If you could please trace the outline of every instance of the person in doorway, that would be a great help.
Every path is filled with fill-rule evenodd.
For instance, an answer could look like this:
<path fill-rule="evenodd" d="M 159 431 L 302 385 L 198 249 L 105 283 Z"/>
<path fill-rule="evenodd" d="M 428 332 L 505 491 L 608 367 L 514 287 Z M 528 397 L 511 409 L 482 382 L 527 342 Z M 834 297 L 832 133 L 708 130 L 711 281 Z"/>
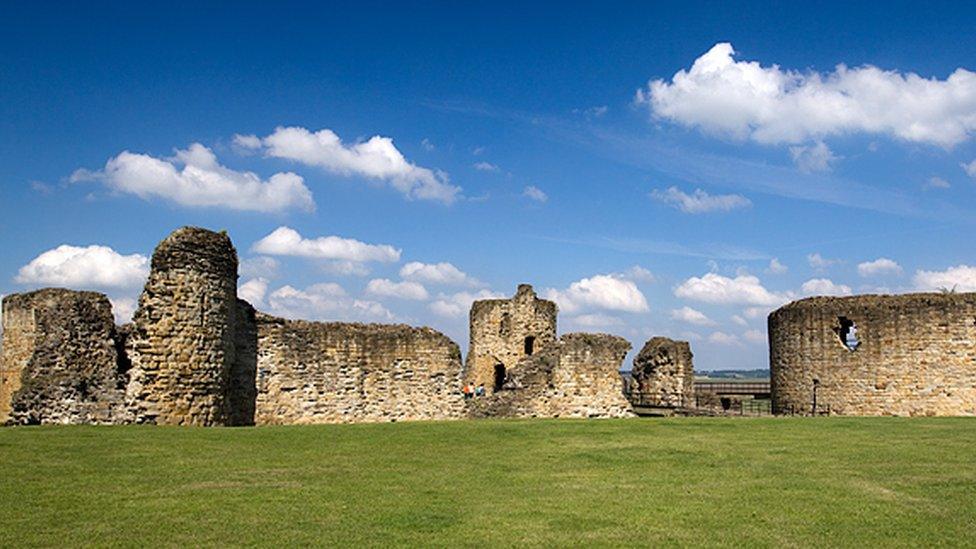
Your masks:
<path fill-rule="evenodd" d="M 475 390 L 475 396 L 480 397 L 486 396 L 485 395 L 485 389 L 483 384 L 480 384 Z"/>
<path fill-rule="evenodd" d="M 463 394 L 465 399 L 471 399 L 472 397 L 472 392 L 470 384 L 465 384 L 462 389 Z"/>

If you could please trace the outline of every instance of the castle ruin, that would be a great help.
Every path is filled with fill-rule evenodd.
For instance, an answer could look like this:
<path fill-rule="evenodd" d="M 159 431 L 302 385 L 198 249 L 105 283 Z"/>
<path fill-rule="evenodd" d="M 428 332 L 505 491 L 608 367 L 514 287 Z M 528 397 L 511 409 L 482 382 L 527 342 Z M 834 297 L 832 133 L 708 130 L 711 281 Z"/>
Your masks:
<path fill-rule="evenodd" d="M 783 413 L 825 413 L 847 415 L 976 415 L 976 293 L 921 293 L 901 295 L 808 298 L 788 304 L 770 314 L 768 320 L 772 400 L 773 410 Z"/>
<path fill-rule="evenodd" d="M 228 235 L 186 226 L 167 236 L 154 251 L 150 273 L 131 324 L 115 327 L 108 298 L 101 294 L 53 288 L 8 296 L 3 301 L 3 345 L 0 357 L 0 423 L 144 423 L 178 425 L 254 425 L 457 419 L 472 417 L 620 417 L 632 414 L 622 392 L 618 369 L 631 345 L 621 338 L 604 334 L 556 335 L 556 304 L 536 297 L 530 285 L 521 285 L 513 299 L 474 302 L 471 313 L 471 348 L 464 366 L 458 345 L 434 329 L 392 325 L 288 320 L 261 313 L 236 296 L 238 259 Z M 486 385 L 487 396 L 465 401 L 460 388 L 466 383 Z"/>

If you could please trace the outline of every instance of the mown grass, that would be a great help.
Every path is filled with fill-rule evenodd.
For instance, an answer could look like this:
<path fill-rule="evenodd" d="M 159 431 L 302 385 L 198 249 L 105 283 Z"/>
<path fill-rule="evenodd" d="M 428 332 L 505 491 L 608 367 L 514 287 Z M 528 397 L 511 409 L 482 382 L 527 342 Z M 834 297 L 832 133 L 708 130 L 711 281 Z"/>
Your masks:
<path fill-rule="evenodd" d="M 964 419 L 824 418 L 676 418 L 599 421 L 486 421 L 252 428 L 54 427 L 0 429 L 0 546 L 49 545 L 195 546 L 200 545 L 556 545 L 895 546 L 976 545 L 976 421 Z"/>

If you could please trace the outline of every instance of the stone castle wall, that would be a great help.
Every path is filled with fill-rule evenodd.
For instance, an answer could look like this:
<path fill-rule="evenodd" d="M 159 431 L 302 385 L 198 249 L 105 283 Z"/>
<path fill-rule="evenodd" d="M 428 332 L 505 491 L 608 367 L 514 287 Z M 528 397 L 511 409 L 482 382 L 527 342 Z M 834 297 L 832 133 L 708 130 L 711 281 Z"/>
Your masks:
<path fill-rule="evenodd" d="M 555 343 L 557 308 L 554 302 L 538 298 L 530 285 L 520 285 L 515 296 L 510 299 L 479 300 L 474 303 L 470 312 L 470 342 L 465 368 L 465 381 L 477 385 L 483 385 L 490 394 L 495 390 L 496 366 L 501 366 L 507 373 L 527 355 L 536 353 Z"/>
<path fill-rule="evenodd" d="M 259 314 L 257 324 L 258 335 L 257 392 L 255 420 L 256 424 L 295 424 L 457 419 L 464 416 L 464 405 L 460 391 L 461 359 L 459 347 L 443 334 L 428 328 L 415 328 L 403 325 L 328 323 L 287 320 Z"/>
<path fill-rule="evenodd" d="M 471 417 L 556 417 L 585 418 L 628 417 L 633 415 L 629 404 L 623 394 L 619 368 L 630 347 L 630 343 L 620 337 L 603 334 L 591 334 L 576 333 L 565 335 L 538 353 L 523 357 L 509 372 L 506 381 L 500 390 L 486 396 L 469 401 Z"/>
<path fill-rule="evenodd" d="M 950 294 L 929 293 L 892 296 L 818 297 L 793 302 L 769 314 L 768 325 L 773 406 L 779 410 L 811 411 L 816 379 L 818 411 L 852 415 L 976 415 L 976 293 Z M 856 335 L 856 346 L 853 338 L 840 338 L 851 331 Z"/>
<path fill-rule="evenodd" d="M 124 403 L 124 361 L 120 361 L 116 346 L 117 336 L 110 302 L 103 294 L 56 289 L 47 289 L 28 293 L 7 296 L 3 302 L 3 347 L 0 359 L 0 423 L 36 424 L 47 423 L 71 424 L 90 423 L 96 424 L 124 422 L 130 418 Z"/>
<path fill-rule="evenodd" d="M 197 228 L 185 227 L 174 232 L 160 243 L 153 255 L 151 272 L 133 319 L 133 328 L 126 345 L 132 365 L 127 397 L 139 422 L 186 425 L 226 424 L 231 422 L 227 393 L 234 357 L 236 306 L 237 254 L 227 235 Z"/>
<path fill-rule="evenodd" d="M 633 361 L 632 376 L 632 390 L 641 400 L 655 406 L 674 407 L 688 406 L 694 396 L 694 373 L 691 350 L 688 342 L 678 341 L 663 337 L 655 337 L 647 341 Z"/>

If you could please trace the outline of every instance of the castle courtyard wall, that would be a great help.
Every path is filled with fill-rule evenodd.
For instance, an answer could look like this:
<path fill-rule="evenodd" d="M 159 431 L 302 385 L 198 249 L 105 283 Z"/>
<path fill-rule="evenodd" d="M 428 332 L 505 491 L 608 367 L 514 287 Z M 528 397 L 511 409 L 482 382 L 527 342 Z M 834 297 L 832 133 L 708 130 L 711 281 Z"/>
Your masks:
<path fill-rule="evenodd" d="M 694 381 L 693 356 L 688 342 L 674 340 L 664 337 L 654 337 L 648 340 L 634 359 L 631 372 L 633 392 L 644 402 L 654 406 L 671 407 L 682 407 L 690 404 L 694 395 Z"/>
<path fill-rule="evenodd" d="M 404 325 L 329 323 L 289 320 L 257 314 L 257 366 L 255 423 L 260 424 L 296 424 L 458 419 L 465 416 L 465 405 L 460 391 L 462 370 L 460 350 L 456 344 L 441 333 L 428 328 L 415 328 Z"/>
<path fill-rule="evenodd" d="M 771 313 L 768 319 L 772 399 L 775 410 L 811 412 L 815 379 L 818 411 L 849 415 L 976 415 L 976 293 L 927 293 L 892 296 L 818 297 L 793 302 Z M 842 318 L 856 326 L 856 348 L 842 341 Z"/>

